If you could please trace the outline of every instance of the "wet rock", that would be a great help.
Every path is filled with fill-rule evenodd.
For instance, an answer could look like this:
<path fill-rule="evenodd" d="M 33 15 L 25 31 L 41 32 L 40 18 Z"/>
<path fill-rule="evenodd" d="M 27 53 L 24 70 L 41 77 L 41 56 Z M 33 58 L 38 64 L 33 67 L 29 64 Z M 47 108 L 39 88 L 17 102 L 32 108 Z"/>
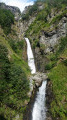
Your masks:
<path fill-rule="evenodd" d="M 50 108 L 51 106 L 50 105 L 52 101 L 54 98 L 53 92 L 52 89 L 52 84 L 50 80 L 48 78 L 47 80 L 46 93 L 46 103 L 47 109 L 46 116 L 47 116 L 46 120 L 53 120 L 52 117 L 51 113 L 50 112 Z"/>
<path fill-rule="evenodd" d="M 39 87 L 41 85 L 42 81 L 47 79 L 47 77 L 45 73 L 35 72 L 37 73 L 33 76 L 32 77 L 33 82 L 34 81 L 36 86 Z"/>
<path fill-rule="evenodd" d="M 49 32 L 44 31 L 45 37 L 49 37 L 57 33 L 56 32 L 54 29 L 53 31 Z"/>
<path fill-rule="evenodd" d="M 31 97 L 32 95 L 32 93 L 35 87 L 34 83 L 32 79 L 32 76 L 29 77 L 30 82 L 29 86 L 30 84 L 30 91 L 28 92 L 28 96 Z"/>
<path fill-rule="evenodd" d="M 28 92 L 28 96 L 31 97 L 33 92 L 34 92 L 34 88 L 39 87 L 42 83 L 42 81 L 47 79 L 47 75 L 44 73 L 36 72 L 33 76 L 32 74 L 29 78 L 30 82 L 29 86 L 30 84 L 30 91 Z"/>

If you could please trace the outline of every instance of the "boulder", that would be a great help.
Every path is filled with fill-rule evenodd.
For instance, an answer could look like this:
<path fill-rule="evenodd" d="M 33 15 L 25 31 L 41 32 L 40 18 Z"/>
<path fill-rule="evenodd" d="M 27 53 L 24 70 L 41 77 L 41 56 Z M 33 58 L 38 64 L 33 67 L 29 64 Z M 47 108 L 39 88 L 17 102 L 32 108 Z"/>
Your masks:
<path fill-rule="evenodd" d="M 32 79 L 35 83 L 36 87 L 39 87 L 41 85 L 42 81 L 47 79 L 47 77 L 45 73 L 36 72 L 36 73 L 33 77 L 32 75 Z"/>
<path fill-rule="evenodd" d="M 33 92 L 34 94 L 34 88 L 39 87 L 42 83 L 42 81 L 47 79 L 48 78 L 46 74 L 44 73 L 36 72 L 33 76 L 32 74 L 29 78 L 30 82 L 29 86 L 30 84 L 30 91 L 28 92 L 28 96 L 31 97 L 32 95 Z"/>

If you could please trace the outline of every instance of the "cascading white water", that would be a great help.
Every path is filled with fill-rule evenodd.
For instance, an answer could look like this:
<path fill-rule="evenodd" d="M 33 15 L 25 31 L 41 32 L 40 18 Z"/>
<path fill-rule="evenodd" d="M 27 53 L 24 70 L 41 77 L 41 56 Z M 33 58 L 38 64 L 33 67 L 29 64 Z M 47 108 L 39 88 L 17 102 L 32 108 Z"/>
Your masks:
<path fill-rule="evenodd" d="M 28 60 L 28 64 L 31 70 L 31 72 L 33 75 L 36 71 L 36 67 L 35 66 L 33 53 L 31 47 L 30 43 L 28 38 L 25 38 L 27 45 L 27 52 Z"/>
<path fill-rule="evenodd" d="M 46 87 L 46 81 L 43 81 L 41 87 L 39 87 L 39 91 L 37 93 L 36 97 L 33 108 L 32 113 L 32 120 L 45 120 L 46 118 L 46 112 L 45 101 Z M 27 52 L 28 60 L 28 64 L 31 70 L 31 72 L 32 74 L 36 72 L 36 67 L 35 66 L 33 53 L 31 47 L 30 43 L 28 38 L 25 38 L 27 45 Z"/>
<path fill-rule="evenodd" d="M 46 91 L 45 93 L 46 89 L 46 81 L 43 81 L 41 87 L 39 87 L 39 92 L 38 90 L 37 94 L 34 105 L 32 113 L 32 120 L 45 120 L 46 118 L 46 113 L 45 100 L 45 95 Z"/>

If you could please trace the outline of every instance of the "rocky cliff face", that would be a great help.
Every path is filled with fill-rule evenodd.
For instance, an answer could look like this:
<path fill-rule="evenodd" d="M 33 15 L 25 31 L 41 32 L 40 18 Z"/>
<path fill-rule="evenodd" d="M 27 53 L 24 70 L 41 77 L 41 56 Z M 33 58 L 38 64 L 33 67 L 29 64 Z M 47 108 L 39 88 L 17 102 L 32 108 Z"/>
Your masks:
<path fill-rule="evenodd" d="M 30 40 L 31 38 L 31 43 L 33 50 L 35 58 L 35 60 L 37 71 L 44 72 L 45 68 L 45 63 L 46 65 L 49 61 L 49 58 L 48 60 L 47 55 L 51 53 L 55 53 L 55 51 L 56 51 L 58 47 L 56 46 L 59 46 L 60 40 L 61 37 L 65 37 L 67 34 L 67 13 L 64 14 L 60 20 L 56 23 L 52 23 L 52 25 L 51 23 L 56 16 L 58 16 L 62 14 L 63 14 L 63 13 L 67 8 L 66 8 L 62 11 L 58 11 L 54 9 L 51 10 L 50 14 L 48 14 L 47 18 L 46 18 L 48 22 L 48 24 L 51 24 L 49 27 L 46 28 L 48 29 L 43 28 L 45 29 L 41 28 L 40 31 L 39 35 L 38 33 L 35 35 L 33 30 L 36 27 L 36 29 L 38 28 L 35 25 L 36 22 L 37 22 L 36 19 L 37 15 L 35 14 L 34 13 L 31 17 L 30 15 L 28 20 L 22 20 L 21 22 L 19 21 L 17 25 L 17 26 L 20 30 L 19 37 L 20 39 L 22 34 L 23 38 L 24 37 L 26 33 L 26 30 L 30 30 L 29 29 L 30 24 L 31 26 L 30 32 L 29 33 L 27 37 L 29 37 Z M 44 5 L 40 3 L 38 5 L 39 10 L 40 10 L 44 9 Z M 37 40 L 38 40 L 37 46 L 34 48 L 33 49 L 33 45 L 36 39 Z M 23 13 L 24 14 L 28 13 L 26 12 L 32 7 L 30 6 L 28 7 L 27 7 Z M 32 26 L 33 25 L 34 26 L 32 29 Z M 35 22 L 34 24 L 33 22 L 34 22 Z M 32 24 L 32 25 L 31 25 L 31 22 Z M 39 27 L 39 24 L 38 25 Z"/>
<path fill-rule="evenodd" d="M 67 16 L 66 16 L 62 18 L 58 24 L 57 28 L 56 29 L 53 29 L 53 26 L 52 24 L 51 28 L 52 26 L 51 30 L 52 28 L 53 30 L 49 32 L 48 31 L 46 32 L 47 31 L 42 31 L 42 34 L 39 39 L 40 44 L 44 44 L 46 48 L 44 52 L 46 53 L 46 54 L 50 52 L 54 52 L 56 50 L 55 47 L 59 42 L 59 40 L 61 37 L 65 37 L 67 33 Z"/>
<path fill-rule="evenodd" d="M 59 46 L 60 40 L 61 37 L 65 37 L 67 34 L 67 13 L 66 15 L 62 17 L 62 18 L 58 23 L 56 26 L 58 27 L 55 27 L 55 24 L 52 24 L 49 28 L 48 30 L 41 30 L 40 34 L 38 40 L 39 38 L 39 42 L 38 45 L 34 48 L 36 49 L 33 49 L 35 55 L 35 59 L 37 70 L 41 71 L 42 72 L 43 71 L 44 73 L 45 68 L 45 64 L 49 62 L 49 58 L 48 60 L 47 55 L 52 54 L 50 53 L 55 53 Z M 32 40 L 35 39 L 36 41 L 37 37 L 34 38 L 32 35 Z M 53 14 L 52 16 L 49 20 L 53 18 Z M 42 47 L 43 48 L 40 47 L 41 45 Z M 33 40 L 33 42 L 32 45 L 34 42 Z M 44 45 L 44 49 L 43 47 Z"/>
<path fill-rule="evenodd" d="M 30 25 L 35 19 L 35 17 L 30 18 L 28 21 L 18 21 L 17 27 L 21 30 L 20 31 L 19 38 L 22 34 L 24 36 L 26 31 Z"/>

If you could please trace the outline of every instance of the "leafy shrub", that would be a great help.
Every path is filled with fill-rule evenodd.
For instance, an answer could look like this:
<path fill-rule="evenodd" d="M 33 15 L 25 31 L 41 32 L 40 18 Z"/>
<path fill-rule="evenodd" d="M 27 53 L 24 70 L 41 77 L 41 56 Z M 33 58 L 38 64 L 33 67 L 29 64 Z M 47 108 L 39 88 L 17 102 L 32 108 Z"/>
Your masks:
<path fill-rule="evenodd" d="M 49 64 L 45 65 L 45 70 L 50 70 L 52 68 L 52 64 Z"/>
<path fill-rule="evenodd" d="M 0 60 L 3 60 L 0 62 L 5 61 L 9 60 L 8 59 L 7 54 L 8 56 L 8 51 L 7 50 L 4 46 L 0 44 Z"/>
<path fill-rule="evenodd" d="M 67 46 L 67 36 L 63 38 L 61 38 L 60 43 L 59 51 L 57 52 L 62 52 Z"/>
<path fill-rule="evenodd" d="M 17 43 L 17 47 L 20 49 L 22 49 L 24 45 L 24 40 L 19 41 Z"/>
<path fill-rule="evenodd" d="M 8 38 L 8 41 L 12 49 L 16 52 L 17 48 L 17 46 L 16 41 L 10 38 L 9 40 Z"/>
<path fill-rule="evenodd" d="M 67 116 L 66 118 L 67 110 L 66 112 L 67 105 L 65 101 L 67 100 L 67 93 L 66 95 L 67 91 L 67 85 L 66 87 L 67 81 L 67 65 L 66 67 L 63 63 L 59 63 L 61 64 L 58 64 L 55 68 L 51 69 L 50 73 L 48 74 L 50 81 L 51 79 L 52 84 L 52 88 L 54 96 L 53 100 L 51 102 L 51 106 L 50 110 L 53 117 L 53 119 L 57 118 L 57 116 L 58 116 L 60 120 L 66 120 Z"/>
<path fill-rule="evenodd" d="M 14 22 L 14 15 L 8 10 L 4 9 L 0 9 L 0 24 L 3 29 L 4 29 L 4 33 L 7 34 L 9 34 L 11 31 L 11 26 Z"/>
<path fill-rule="evenodd" d="M 37 39 L 38 40 L 34 40 L 33 47 L 34 48 L 37 46 L 39 46 L 39 40 Z"/>
<path fill-rule="evenodd" d="M 7 87 L 5 86 L 7 86 L 7 82 L 6 82 L 8 77 L 8 73 L 9 63 L 8 56 L 7 58 L 8 53 L 7 49 L 2 45 L 0 45 L 0 54 L 1 52 L 0 57 L 0 99 L 1 101 L 4 94 L 4 90 L 5 91 Z"/>
<path fill-rule="evenodd" d="M 38 6 L 39 5 L 35 4 L 29 9 L 29 15 L 32 15 L 33 13 L 38 11 Z"/>
<path fill-rule="evenodd" d="M 23 14 L 22 16 L 22 20 L 29 20 L 29 14 L 27 13 L 28 14 Z"/>
<path fill-rule="evenodd" d="M 44 20 L 46 23 L 47 19 L 47 13 L 43 11 L 42 12 L 38 14 L 37 19 L 38 20 Z"/>
<path fill-rule="evenodd" d="M 52 55 L 50 58 L 51 61 L 56 61 L 57 60 L 57 56 L 56 55 Z"/>
<path fill-rule="evenodd" d="M 64 65 L 67 66 L 67 59 L 63 61 Z"/>
<path fill-rule="evenodd" d="M 10 38 L 9 40 L 8 38 L 8 41 L 12 49 L 13 49 L 16 53 L 18 49 L 22 49 L 24 45 L 24 40 L 18 41 L 18 42 Z"/>
<path fill-rule="evenodd" d="M 46 64 L 45 66 L 45 70 L 49 70 L 53 68 L 56 64 L 56 60 L 55 62 Z"/>

